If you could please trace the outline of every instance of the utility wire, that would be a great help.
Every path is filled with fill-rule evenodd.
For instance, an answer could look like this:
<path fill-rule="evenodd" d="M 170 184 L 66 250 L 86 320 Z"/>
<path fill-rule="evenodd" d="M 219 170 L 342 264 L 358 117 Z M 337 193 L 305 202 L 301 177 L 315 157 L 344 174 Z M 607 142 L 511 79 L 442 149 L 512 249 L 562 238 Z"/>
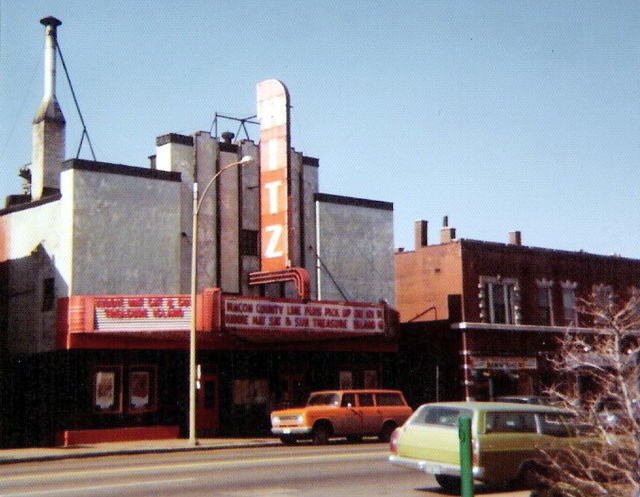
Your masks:
<path fill-rule="evenodd" d="M 85 135 L 94 161 L 96 161 L 96 159 L 92 144 L 89 136 L 85 122 L 78 103 L 74 89 L 70 79 L 69 73 L 62 54 L 59 44 L 56 39 L 56 45 L 57 51 L 60 57 L 69 86 L 77 111 L 83 127 L 82 137 L 81 138 L 76 157 L 78 160 L 84 139 Z"/>
<path fill-rule="evenodd" d="M 338 283 L 324 262 L 319 255 L 315 250 L 313 246 L 308 247 L 313 251 L 322 268 L 327 274 L 345 301 L 351 301 L 354 300 L 347 296 Z"/>

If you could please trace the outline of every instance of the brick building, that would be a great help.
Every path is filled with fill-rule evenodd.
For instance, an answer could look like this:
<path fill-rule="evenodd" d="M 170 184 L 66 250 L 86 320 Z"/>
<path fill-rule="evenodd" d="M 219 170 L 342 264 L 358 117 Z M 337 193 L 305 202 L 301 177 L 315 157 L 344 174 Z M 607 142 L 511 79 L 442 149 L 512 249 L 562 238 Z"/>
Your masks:
<path fill-rule="evenodd" d="M 582 300 L 628 299 L 640 289 L 640 260 L 525 246 L 518 231 L 509 233 L 508 244 L 457 238 L 455 228 L 449 227 L 445 217 L 438 244 L 428 244 L 427 221 L 415 222 L 415 250 L 400 250 L 395 253 L 396 304 L 401 317 L 403 332 L 402 356 L 411 364 L 423 364 L 427 387 L 414 395 L 429 398 L 437 391 L 440 398 L 466 398 L 488 399 L 501 395 L 529 395 L 537 393 L 554 379 L 545 358 L 555 349 L 558 335 L 569 327 L 588 330 L 593 324 L 577 313 L 577 304 Z"/>

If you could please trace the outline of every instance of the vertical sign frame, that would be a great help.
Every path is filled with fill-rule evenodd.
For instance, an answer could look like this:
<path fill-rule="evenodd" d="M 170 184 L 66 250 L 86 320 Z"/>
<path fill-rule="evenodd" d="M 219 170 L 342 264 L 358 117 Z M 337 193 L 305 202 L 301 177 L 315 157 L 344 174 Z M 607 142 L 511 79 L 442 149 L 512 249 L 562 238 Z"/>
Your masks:
<path fill-rule="evenodd" d="M 279 271 L 291 267 L 290 254 L 289 218 L 290 212 L 290 177 L 290 115 L 289 93 L 285 85 L 278 80 L 270 79 L 257 84 L 257 115 L 260 122 L 260 209 L 261 271 Z"/>

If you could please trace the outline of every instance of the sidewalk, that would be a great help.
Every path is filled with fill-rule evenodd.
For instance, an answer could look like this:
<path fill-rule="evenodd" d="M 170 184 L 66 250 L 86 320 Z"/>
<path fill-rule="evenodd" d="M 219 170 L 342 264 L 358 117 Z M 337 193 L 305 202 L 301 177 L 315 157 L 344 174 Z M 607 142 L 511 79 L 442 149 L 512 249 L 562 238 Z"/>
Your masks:
<path fill-rule="evenodd" d="M 202 450 L 208 450 L 228 448 L 257 447 L 261 446 L 278 445 L 282 442 L 277 438 L 245 437 L 247 438 L 215 438 L 199 439 L 197 445 L 191 445 L 188 439 L 147 440 L 106 443 L 53 447 L 43 447 L 8 449 L 0 450 L 0 465 L 14 463 L 101 456 L 121 454 L 132 454 Z"/>

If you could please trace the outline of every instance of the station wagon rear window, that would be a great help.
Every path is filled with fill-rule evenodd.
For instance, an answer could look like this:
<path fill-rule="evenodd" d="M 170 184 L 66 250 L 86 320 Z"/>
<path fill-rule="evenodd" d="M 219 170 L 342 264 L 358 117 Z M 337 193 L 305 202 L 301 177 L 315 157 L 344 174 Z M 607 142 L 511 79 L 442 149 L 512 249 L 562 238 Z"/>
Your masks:
<path fill-rule="evenodd" d="M 543 434 L 557 437 L 573 437 L 578 435 L 579 428 L 571 418 L 570 416 L 562 414 L 550 413 L 540 414 L 541 431 Z"/>
<path fill-rule="evenodd" d="M 511 433 L 515 432 L 522 433 L 532 433 L 536 432 L 536 427 L 535 416 L 533 412 L 487 412 L 485 420 L 485 427 L 486 433 Z"/>
<path fill-rule="evenodd" d="M 413 422 L 424 424 L 432 424 L 444 426 L 457 426 L 459 418 L 463 414 L 472 419 L 472 411 L 467 409 L 461 409 L 448 407 L 434 406 L 427 406 L 416 414 Z"/>

